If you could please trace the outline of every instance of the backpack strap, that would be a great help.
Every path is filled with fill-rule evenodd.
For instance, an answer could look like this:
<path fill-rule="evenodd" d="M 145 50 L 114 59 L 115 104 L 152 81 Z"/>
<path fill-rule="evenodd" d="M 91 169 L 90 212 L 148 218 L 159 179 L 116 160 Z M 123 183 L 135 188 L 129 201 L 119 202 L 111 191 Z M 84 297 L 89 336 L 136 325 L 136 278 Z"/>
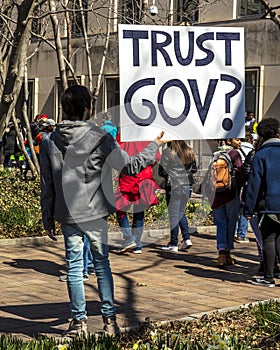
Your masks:
<path fill-rule="evenodd" d="M 244 157 L 245 159 L 247 155 L 241 147 L 240 149 L 238 149 L 242 154 Z"/>

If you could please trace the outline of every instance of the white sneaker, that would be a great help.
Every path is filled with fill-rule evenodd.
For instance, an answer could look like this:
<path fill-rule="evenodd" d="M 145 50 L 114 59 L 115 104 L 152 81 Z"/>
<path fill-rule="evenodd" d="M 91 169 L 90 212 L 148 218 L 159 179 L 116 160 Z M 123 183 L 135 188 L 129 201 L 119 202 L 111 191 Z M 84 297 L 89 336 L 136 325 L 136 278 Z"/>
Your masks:
<path fill-rule="evenodd" d="M 169 244 L 166 246 L 161 247 L 162 250 L 167 251 L 174 253 L 177 253 L 178 251 L 178 246 L 174 246 Z"/>
<path fill-rule="evenodd" d="M 192 243 L 190 239 L 186 239 L 188 240 L 183 240 L 181 246 L 181 250 L 183 251 L 189 249 L 192 245 Z"/>
<path fill-rule="evenodd" d="M 142 248 L 136 247 L 137 248 L 133 250 L 132 253 L 137 254 L 142 254 Z"/>
<path fill-rule="evenodd" d="M 134 250 L 136 247 L 137 246 L 135 242 L 132 242 L 132 243 L 125 245 L 117 251 L 119 255 L 120 254 L 123 254 L 130 251 Z"/>

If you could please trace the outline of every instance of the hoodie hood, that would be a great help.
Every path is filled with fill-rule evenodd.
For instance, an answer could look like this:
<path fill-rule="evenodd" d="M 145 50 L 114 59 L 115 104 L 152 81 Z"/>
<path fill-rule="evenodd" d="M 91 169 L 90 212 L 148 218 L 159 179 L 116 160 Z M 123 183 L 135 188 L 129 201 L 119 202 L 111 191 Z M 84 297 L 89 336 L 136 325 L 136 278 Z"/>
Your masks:
<path fill-rule="evenodd" d="M 264 146 L 269 146 L 271 145 L 276 146 L 280 146 L 280 138 L 271 138 L 267 140 L 262 144 L 262 148 Z"/>
<path fill-rule="evenodd" d="M 50 138 L 54 141 L 56 145 L 62 153 L 66 154 L 72 157 L 79 157 L 83 155 L 89 155 L 96 147 L 101 141 L 105 133 L 97 126 L 93 122 L 77 121 L 72 121 L 66 120 L 61 123 L 57 125 L 56 130 L 51 134 Z"/>

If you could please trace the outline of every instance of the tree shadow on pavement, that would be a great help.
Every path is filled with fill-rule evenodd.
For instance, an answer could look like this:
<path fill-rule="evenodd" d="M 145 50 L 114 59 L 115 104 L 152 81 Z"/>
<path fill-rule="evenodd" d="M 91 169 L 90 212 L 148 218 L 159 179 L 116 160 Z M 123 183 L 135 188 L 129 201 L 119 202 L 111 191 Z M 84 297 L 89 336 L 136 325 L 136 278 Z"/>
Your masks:
<path fill-rule="evenodd" d="M 62 303 L 52 303 L 34 304 L 8 305 L 0 306 L 0 311 L 10 315 L 8 316 L 1 316 L 0 323 L 0 333 L 12 334 L 19 333 L 29 337 L 37 337 L 42 334 L 60 335 L 62 331 L 61 325 L 67 324 L 67 326 L 63 327 L 63 331 L 68 325 L 68 320 L 65 316 L 65 311 L 69 308 L 69 304 L 67 301 Z M 87 301 L 88 310 L 90 310 L 89 315 L 99 315 L 100 304 L 99 301 Z"/>
<path fill-rule="evenodd" d="M 29 259 L 13 259 L 13 261 L 5 261 L 2 263 L 18 269 L 30 269 L 46 275 L 55 276 L 60 276 L 61 272 L 65 272 L 66 271 L 66 267 L 65 265 L 46 260 L 33 259 L 27 260 Z"/>
<path fill-rule="evenodd" d="M 236 265 L 225 266 L 225 268 L 219 268 L 216 266 L 217 262 L 217 257 L 213 251 L 209 251 L 206 246 L 206 250 L 202 253 L 201 252 L 197 253 L 188 251 L 186 252 L 180 252 L 176 254 L 170 252 L 166 252 L 159 249 L 151 250 L 163 259 L 168 259 L 174 263 L 173 268 L 185 269 L 185 273 L 198 277 L 209 279 L 214 279 L 235 282 L 246 282 L 253 277 L 254 274 L 257 270 L 258 265 L 255 256 L 249 253 L 241 252 L 234 252 L 233 255 L 236 261 Z M 175 263 L 184 261 L 183 265 Z"/>

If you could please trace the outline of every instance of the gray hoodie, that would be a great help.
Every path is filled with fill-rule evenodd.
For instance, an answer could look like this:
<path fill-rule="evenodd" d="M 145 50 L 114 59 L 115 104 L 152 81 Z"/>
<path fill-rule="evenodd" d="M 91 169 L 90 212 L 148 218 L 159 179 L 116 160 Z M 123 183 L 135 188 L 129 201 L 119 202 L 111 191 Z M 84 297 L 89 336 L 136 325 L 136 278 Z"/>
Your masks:
<path fill-rule="evenodd" d="M 98 219 L 107 216 L 115 211 L 114 196 L 112 182 L 112 168 L 129 175 L 135 175 L 149 165 L 153 165 L 158 148 L 157 142 L 152 142 L 139 154 L 131 157 L 119 147 L 118 143 L 106 132 L 90 122 L 78 121 L 64 121 L 58 124 L 56 130 L 47 136 L 42 142 L 40 148 L 41 190 L 41 206 L 43 223 L 46 230 L 54 227 L 54 220 L 67 224 L 80 223 Z"/>

